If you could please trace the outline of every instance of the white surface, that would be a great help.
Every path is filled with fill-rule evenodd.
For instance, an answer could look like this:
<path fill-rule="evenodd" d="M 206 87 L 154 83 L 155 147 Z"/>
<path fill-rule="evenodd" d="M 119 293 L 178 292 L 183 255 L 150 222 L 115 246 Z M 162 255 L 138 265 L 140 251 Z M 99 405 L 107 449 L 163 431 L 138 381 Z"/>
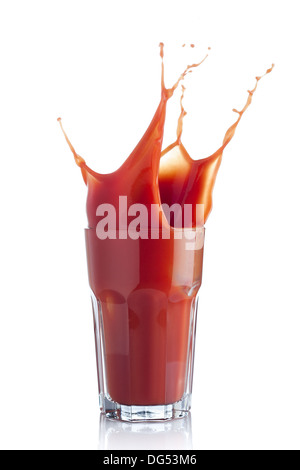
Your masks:
<path fill-rule="evenodd" d="M 85 449 L 135 447 L 160 448 L 186 448 L 193 443 L 194 449 L 300 449 L 299 306 L 299 60 L 298 1 L 185 1 L 46 1 L 1 1 L 0 11 L 1 69 L 0 81 L 1 223 L 0 267 L 1 271 L 0 322 L 0 447 L 8 449 Z M 226 128 L 236 116 L 230 110 L 243 105 L 255 78 L 275 61 L 275 70 L 260 82 L 253 104 L 244 117 L 231 144 L 225 152 L 214 193 L 214 209 L 207 223 L 203 284 L 201 293 L 196 356 L 192 430 L 167 426 L 163 440 L 154 424 L 135 436 L 139 431 L 99 422 L 92 316 L 87 279 L 83 230 L 85 223 L 85 188 L 55 119 L 60 116 L 78 152 L 98 171 L 109 171 L 117 167 L 130 152 L 148 125 L 159 100 L 160 64 L 157 43 L 165 41 L 167 85 L 172 83 L 186 63 L 202 58 L 208 46 L 212 47 L 210 58 L 187 79 L 186 105 L 187 111 L 183 142 L 195 158 L 208 155 L 221 143 Z M 179 108 L 177 94 L 170 103 L 165 143 L 172 142 Z M 192 50 L 179 48 L 184 43 L 195 42 L 199 47 Z"/>

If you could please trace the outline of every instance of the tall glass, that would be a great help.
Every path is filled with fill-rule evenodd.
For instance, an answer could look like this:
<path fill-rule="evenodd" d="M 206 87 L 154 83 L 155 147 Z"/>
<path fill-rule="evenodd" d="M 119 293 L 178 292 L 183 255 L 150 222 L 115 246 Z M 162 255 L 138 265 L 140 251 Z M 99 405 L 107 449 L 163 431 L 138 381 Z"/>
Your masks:
<path fill-rule="evenodd" d="M 91 289 L 94 323 L 99 391 L 100 409 L 108 417 L 126 421 L 161 420 L 184 417 L 190 411 L 192 390 L 198 294 L 202 279 L 204 227 L 196 229 L 172 230 L 168 238 L 163 238 L 163 234 L 150 232 L 137 239 L 125 238 L 123 233 L 117 231 L 116 238 L 98 239 L 95 229 L 85 229 L 89 280 Z"/>

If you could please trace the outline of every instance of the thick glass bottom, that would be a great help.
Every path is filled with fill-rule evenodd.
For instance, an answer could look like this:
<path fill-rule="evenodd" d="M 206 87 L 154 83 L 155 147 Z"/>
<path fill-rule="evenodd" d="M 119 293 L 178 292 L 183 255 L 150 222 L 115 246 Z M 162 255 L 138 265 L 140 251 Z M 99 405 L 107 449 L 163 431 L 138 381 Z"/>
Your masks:
<path fill-rule="evenodd" d="M 107 418 L 123 421 L 131 422 L 154 421 L 162 421 L 183 418 L 187 415 L 191 407 L 191 395 L 189 394 L 174 404 L 145 406 L 125 405 L 120 404 L 100 395 L 99 399 L 101 412 L 106 415 Z"/>

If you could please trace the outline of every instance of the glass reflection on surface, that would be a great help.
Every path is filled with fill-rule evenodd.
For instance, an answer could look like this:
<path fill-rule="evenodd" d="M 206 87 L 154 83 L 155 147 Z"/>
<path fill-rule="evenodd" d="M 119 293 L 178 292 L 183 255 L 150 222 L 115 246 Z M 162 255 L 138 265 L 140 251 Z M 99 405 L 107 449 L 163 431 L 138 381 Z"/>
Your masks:
<path fill-rule="evenodd" d="M 135 449 L 146 450 L 176 450 L 192 450 L 192 423 L 190 412 L 185 418 L 162 422 L 141 422 L 131 423 L 108 419 L 101 413 L 99 427 L 99 450 L 122 450 L 126 449 L 131 450 Z"/>

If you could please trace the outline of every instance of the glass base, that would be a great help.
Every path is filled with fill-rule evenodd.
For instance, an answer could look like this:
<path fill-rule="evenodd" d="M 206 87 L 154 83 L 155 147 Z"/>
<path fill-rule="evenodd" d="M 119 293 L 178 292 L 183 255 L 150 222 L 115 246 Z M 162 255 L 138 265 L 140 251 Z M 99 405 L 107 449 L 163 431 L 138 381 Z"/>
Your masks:
<path fill-rule="evenodd" d="M 100 401 L 100 409 L 102 413 L 106 415 L 107 418 L 123 421 L 131 422 L 154 421 L 162 421 L 183 418 L 188 414 L 191 408 L 191 395 L 189 394 L 176 403 L 164 405 L 152 405 L 148 406 L 124 405 L 120 404 L 100 395 L 99 399 Z"/>

